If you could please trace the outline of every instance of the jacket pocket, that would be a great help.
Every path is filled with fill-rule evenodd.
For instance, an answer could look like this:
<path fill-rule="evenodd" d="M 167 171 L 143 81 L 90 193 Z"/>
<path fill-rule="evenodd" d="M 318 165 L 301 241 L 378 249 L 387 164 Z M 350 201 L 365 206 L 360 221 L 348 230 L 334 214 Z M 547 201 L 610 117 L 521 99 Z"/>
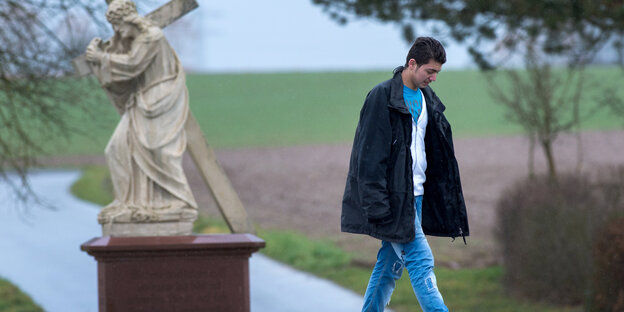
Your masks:
<path fill-rule="evenodd" d="M 393 221 L 391 223 L 384 225 L 378 225 L 374 228 L 378 233 L 393 240 L 400 241 L 408 241 L 409 239 L 413 239 L 413 231 L 414 222 L 413 213 L 410 219 L 410 213 L 406 210 L 410 207 L 409 200 L 409 194 L 406 192 L 391 192 L 389 198 L 392 217 Z"/>

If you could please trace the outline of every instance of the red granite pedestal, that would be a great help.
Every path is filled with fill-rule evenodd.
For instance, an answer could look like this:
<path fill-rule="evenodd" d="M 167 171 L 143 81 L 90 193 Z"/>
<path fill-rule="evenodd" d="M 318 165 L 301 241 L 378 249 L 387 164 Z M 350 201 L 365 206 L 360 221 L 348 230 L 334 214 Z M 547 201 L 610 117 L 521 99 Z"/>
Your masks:
<path fill-rule="evenodd" d="M 107 237 L 95 238 L 81 245 L 81 249 L 94 257 L 98 263 L 98 295 L 100 312 L 130 311 L 191 311 L 248 312 L 250 308 L 249 283 L 249 256 L 265 246 L 264 241 L 251 234 L 209 234 L 207 235 L 147 237 Z"/>

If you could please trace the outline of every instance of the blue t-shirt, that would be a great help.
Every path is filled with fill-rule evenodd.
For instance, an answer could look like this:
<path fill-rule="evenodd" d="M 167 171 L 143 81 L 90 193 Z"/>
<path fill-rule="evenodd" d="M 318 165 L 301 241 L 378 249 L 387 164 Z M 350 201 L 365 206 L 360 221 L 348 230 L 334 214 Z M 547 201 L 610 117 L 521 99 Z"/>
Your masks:
<path fill-rule="evenodd" d="M 414 90 L 404 85 L 403 91 L 403 95 L 404 101 L 413 118 L 416 123 L 418 122 L 418 118 L 422 110 L 422 97 L 420 89 Z"/>

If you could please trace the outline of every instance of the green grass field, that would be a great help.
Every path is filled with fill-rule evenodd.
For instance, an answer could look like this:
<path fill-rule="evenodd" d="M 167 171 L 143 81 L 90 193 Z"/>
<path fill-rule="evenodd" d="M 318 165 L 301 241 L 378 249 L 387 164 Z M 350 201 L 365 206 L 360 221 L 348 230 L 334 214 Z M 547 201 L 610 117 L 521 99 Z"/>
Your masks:
<path fill-rule="evenodd" d="M 360 109 L 368 91 L 378 83 L 389 78 L 390 72 L 360 72 L 348 73 L 337 72 L 329 73 L 228 74 L 188 75 L 187 80 L 192 109 L 210 145 L 219 148 L 233 148 L 255 146 L 277 146 L 328 143 L 348 143 L 352 140 Z M 446 114 L 457 137 L 502 135 L 521 134 L 521 128 L 504 120 L 504 109 L 489 98 L 487 86 L 488 80 L 479 71 L 443 71 L 432 86 L 447 107 Z M 74 135 L 65 140 L 59 138 L 60 146 L 56 154 L 101 154 L 118 120 L 117 114 L 93 79 L 90 87 L 102 95 L 87 110 L 98 119 L 94 119 L 82 112 L 73 113 L 73 125 L 82 131 L 82 135 Z M 613 129 L 623 126 L 622 118 L 604 111 L 584 122 L 584 129 Z M 623 79 L 617 69 L 592 68 L 591 77 L 617 86 Z M 585 109 L 593 108 L 595 95 L 590 89 L 586 94 Z M 59 142 L 45 142 L 53 145 Z"/>

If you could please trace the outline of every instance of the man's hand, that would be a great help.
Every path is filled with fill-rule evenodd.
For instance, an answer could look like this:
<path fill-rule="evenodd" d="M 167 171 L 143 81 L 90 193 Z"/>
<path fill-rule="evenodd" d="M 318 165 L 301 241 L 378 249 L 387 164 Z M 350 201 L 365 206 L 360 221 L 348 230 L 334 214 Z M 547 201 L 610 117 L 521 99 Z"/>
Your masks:
<path fill-rule="evenodd" d="M 100 63 L 104 53 L 100 48 L 99 46 L 102 40 L 98 37 L 92 39 L 87 48 L 85 53 L 87 61 L 95 63 Z"/>

